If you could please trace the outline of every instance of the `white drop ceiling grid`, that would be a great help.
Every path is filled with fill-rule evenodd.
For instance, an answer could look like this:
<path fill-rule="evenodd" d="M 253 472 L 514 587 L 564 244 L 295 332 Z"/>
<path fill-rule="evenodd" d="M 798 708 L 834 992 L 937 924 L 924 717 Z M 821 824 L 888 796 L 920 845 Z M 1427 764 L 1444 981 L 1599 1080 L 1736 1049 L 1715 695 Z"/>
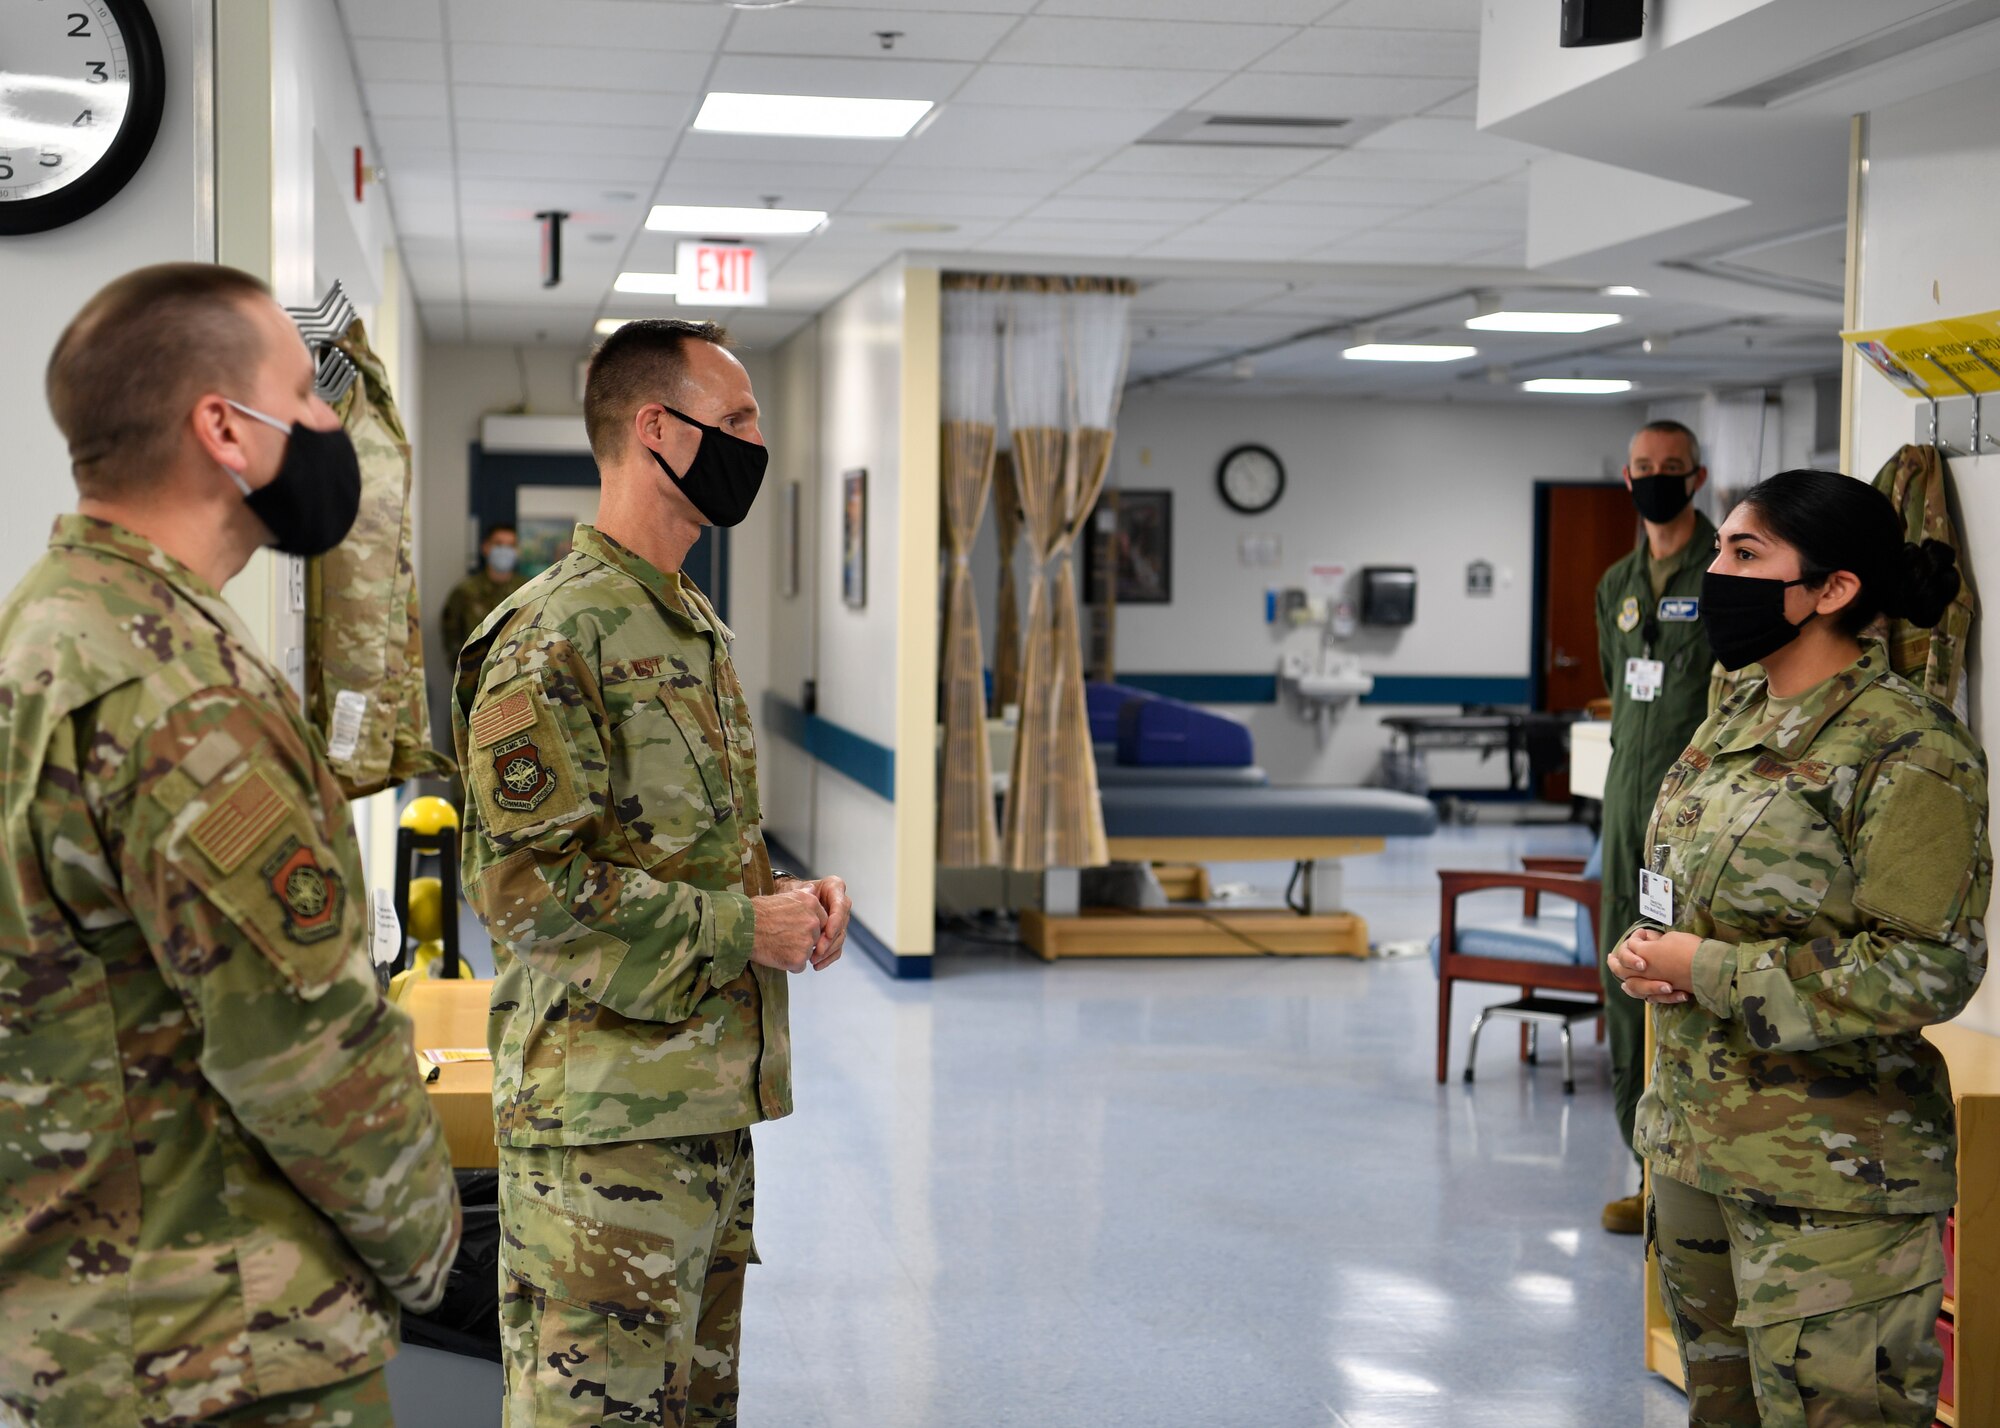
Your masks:
<path fill-rule="evenodd" d="M 1305 270 L 1389 265 L 1435 271 L 1435 284 L 1235 284 L 1165 279 L 1143 293 L 1134 372 L 1157 371 L 1455 287 L 1454 266 L 1518 272 L 1524 257 L 1527 164 L 1541 151 L 1474 130 L 1480 0 L 809 0 L 776 10 L 740 11 L 705 0 L 340 0 L 425 326 L 434 340 L 586 343 L 593 318 L 694 311 L 610 291 L 619 270 L 672 270 L 677 235 L 646 233 L 642 220 L 653 202 L 826 208 L 833 223 L 812 238 L 770 241 L 772 307 L 719 314 L 750 344 L 773 344 L 900 250 L 1071 259 L 1081 267 L 1282 264 Z M 687 126 L 710 89 L 934 99 L 941 108 L 904 141 L 820 140 L 692 133 Z M 1345 150 L 1139 146 L 1135 139 L 1188 108 L 1246 114 L 1344 116 L 1382 126 Z M 1274 381 L 1315 390 L 1466 386 L 1458 372 L 1345 363 L 1324 340 L 1258 360 Z M 537 211 L 568 209 L 562 285 L 539 287 Z M 1565 348 L 1565 339 L 1480 336 L 1481 364 Z M 1689 326 L 1719 313 L 1649 313 L 1647 323 Z M 1385 341 L 1441 325 L 1430 317 L 1382 332 Z M 902 32 L 885 52 L 876 32 Z"/>

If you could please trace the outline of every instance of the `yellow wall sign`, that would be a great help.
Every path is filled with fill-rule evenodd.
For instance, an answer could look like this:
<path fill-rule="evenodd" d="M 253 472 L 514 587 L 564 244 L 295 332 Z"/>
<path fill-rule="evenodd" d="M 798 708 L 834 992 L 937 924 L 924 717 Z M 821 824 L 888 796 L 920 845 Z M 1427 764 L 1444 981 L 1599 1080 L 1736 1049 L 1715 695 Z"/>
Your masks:
<path fill-rule="evenodd" d="M 1924 398 L 1962 396 L 1968 391 L 1983 394 L 2000 392 L 2000 311 L 1900 327 L 1846 332 L 1841 335 L 1867 361 L 1908 395 Z"/>

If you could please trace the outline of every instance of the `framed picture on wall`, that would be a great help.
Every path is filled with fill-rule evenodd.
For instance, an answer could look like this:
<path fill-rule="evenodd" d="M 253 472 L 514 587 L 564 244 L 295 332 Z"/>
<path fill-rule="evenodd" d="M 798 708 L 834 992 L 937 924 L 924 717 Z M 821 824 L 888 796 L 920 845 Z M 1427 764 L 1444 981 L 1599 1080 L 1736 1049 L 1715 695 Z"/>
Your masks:
<path fill-rule="evenodd" d="M 570 551 L 575 525 L 595 521 L 601 489 L 595 484 L 588 486 L 523 485 L 518 488 L 516 524 L 520 551 L 517 568 L 522 577 L 533 577 L 562 559 Z"/>
<path fill-rule="evenodd" d="M 845 472 L 842 478 L 842 582 L 844 603 L 853 608 L 865 608 L 867 587 L 866 494 L 867 474 L 864 468 Z"/>
<path fill-rule="evenodd" d="M 800 482 L 790 482 L 784 487 L 781 515 L 781 541 L 780 566 L 782 594 L 787 598 L 796 598 L 801 590 L 800 554 L 801 548 L 800 529 L 802 489 Z"/>
<path fill-rule="evenodd" d="M 1170 490 L 1122 490 L 1107 494 L 1107 500 L 1115 498 L 1115 528 L 1110 541 L 1089 540 L 1084 572 L 1084 598 L 1087 603 L 1102 603 L 1105 575 L 1103 566 L 1108 558 L 1115 572 L 1117 605 L 1164 604 L 1172 602 L 1173 503 Z"/>

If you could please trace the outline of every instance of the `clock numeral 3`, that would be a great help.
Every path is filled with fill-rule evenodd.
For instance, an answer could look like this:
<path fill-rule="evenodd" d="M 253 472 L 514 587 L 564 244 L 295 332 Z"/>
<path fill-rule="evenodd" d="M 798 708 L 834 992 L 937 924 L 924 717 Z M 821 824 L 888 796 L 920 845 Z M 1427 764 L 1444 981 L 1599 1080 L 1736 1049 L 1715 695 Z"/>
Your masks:
<path fill-rule="evenodd" d="M 87 62 L 87 67 L 91 72 L 88 82 L 94 84 L 107 83 L 109 79 L 106 62 Z"/>
<path fill-rule="evenodd" d="M 69 37 L 90 38 L 89 18 L 86 14 L 72 12 L 67 17 L 72 24 L 72 28 L 68 32 Z"/>

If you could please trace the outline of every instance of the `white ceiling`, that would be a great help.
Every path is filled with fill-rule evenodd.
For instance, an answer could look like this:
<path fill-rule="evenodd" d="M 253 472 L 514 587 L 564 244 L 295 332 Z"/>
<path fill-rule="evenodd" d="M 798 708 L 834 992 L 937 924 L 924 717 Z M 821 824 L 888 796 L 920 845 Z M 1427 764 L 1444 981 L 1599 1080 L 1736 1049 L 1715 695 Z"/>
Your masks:
<path fill-rule="evenodd" d="M 770 11 L 640 0 L 340 0 L 424 324 L 433 340 L 586 344 L 594 318 L 691 311 L 610 291 L 619 270 L 672 270 L 676 237 L 642 228 L 652 202 L 826 208 L 834 219 L 818 236 L 769 242 L 772 307 L 719 314 L 749 345 L 773 345 L 895 253 L 916 249 L 966 266 L 1053 267 L 1141 275 L 1134 376 L 1163 373 L 1310 329 L 1475 287 L 1518 294 L 1508 305 L 1577 306 L 1524 272 L 1528 165 L 1545 151 L 1474 129 L 1481 0 L 812 0 Z M 1469 368 L 1385 368 L 1341 361 L 1343 341 L 1313 340 L 1254 358 L 1252 386 L 1273 392 L 1442 390 L 1497 397 L 1483 373 L 1604 375 L 1636 352 L 1547 359 L 1607 343 L 1768 314 L 1748 287 L 1741 306 L 1620 300 L 1630 324 L 1581 338 L 1477 336 L 1481 357 Z M 688 123 L 709 89 L 931 99 L 942 107 L 905 141 L 777 139 L 690 133 Z M 1834 365 L 1837 313 L 1795 314 L 1768 327 L 1678 339 L 1648 369 L 1662 384 L 1766 380 Z M 1137 146 L 1139 137 L 1183 110 L 1348 117 L 1367 133 L 1346 150 Z M 1469 297 L 1381 325 L 1382 340 L 1462 340 Z M 538 210 L 570 210 L 561 286 L 540 288 Z M 1181 381 L 1237 381 L 1227 364 Z M 876 32 L 902 32 L 886 53 Z"/>

